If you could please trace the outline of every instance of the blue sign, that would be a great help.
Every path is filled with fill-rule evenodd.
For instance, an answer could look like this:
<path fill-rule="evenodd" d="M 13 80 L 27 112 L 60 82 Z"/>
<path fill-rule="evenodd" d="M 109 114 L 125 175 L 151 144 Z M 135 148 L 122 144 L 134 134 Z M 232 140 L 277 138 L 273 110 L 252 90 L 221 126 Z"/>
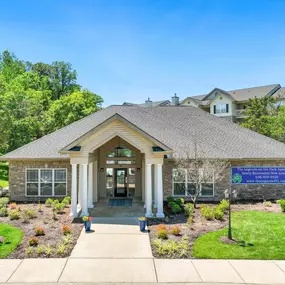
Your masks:
<path fill-rule="evenodd" d="M 248 167 L 244 166 L 246 167 L 232 167 L 232 184 L 285 184 L 285 167 Z"/>

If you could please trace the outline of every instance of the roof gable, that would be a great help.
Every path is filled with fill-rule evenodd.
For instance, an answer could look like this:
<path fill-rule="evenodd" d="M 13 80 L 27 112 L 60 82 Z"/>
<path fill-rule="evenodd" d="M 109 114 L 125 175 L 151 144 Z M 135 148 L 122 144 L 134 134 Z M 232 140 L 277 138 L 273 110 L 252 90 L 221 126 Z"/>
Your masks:
<path fill-rule="evenodd" d="M 235 100 L 234 99 L 227 91 L 217 88 L 215 88 L 204 97 L 203 101 L 205 100 L 209 100 L 209 102 L 210 102 L 215 99 L 215 98 L 221 94 L 226 96 L 227 98 L 228 96 L 231 100 Z"/>

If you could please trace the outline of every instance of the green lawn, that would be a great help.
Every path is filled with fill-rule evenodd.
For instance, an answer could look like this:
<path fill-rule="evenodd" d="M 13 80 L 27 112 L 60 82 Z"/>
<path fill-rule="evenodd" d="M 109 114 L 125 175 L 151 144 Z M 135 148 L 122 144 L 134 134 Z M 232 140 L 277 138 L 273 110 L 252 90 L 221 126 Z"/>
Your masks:
<path fill-rule="evenodd" d="M 227 235 L 227 228 L 214 232 L 203 235 L 196 240 L 193 247 L 193 253 L 194 257 L 199 258 L 226 259 L 285 259 L 285 214 L 280 213 L 270 213 L 250 211 L 244 211 L 240 212 L 235 212 L 232 214 L 233 238 L 243 243 L 239 244 L 226 244 L 220 241 L 219 237 Z"/>
<path fill-rule="evenodd" d="M 9 164 L 5 163 L 0 162 L 0 187 L 4 187 L 8 186 L 8 165 Z"/>
<path fill-rule="evenodd" d="M 10 225 L 6 224 L 0 224 L 0 236 L 4 236 L 5 238 L 4 243 L 2 244 L 0 244 L 0 258 L 4 258 L 6 257 L 14 251 L 22 240 L 23 238 L 23 232 L 19 229 Z"/>

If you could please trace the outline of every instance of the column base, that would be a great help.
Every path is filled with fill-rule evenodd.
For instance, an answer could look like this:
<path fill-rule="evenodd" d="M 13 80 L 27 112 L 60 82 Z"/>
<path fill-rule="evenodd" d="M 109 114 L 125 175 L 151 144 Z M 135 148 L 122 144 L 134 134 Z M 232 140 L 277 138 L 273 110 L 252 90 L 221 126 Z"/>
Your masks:
<path fill-rule="evenodd" d="M 165 218 L 165 217 L 164 213 L 157 213 L 156 216 L 158 218 Z"/>
<path fill-rule="evenodd" d="M 155 216 L 151 213 L 147 213 L 146 212 L 145 217 L 149 218 L 153 218 Z"/>
<path fill-rule="evenodd" d="M 88 204 L 88 208 L 94 208 L 94 204 L 90 204 L 89 206 Z"/>
<path fill-rule="evenodd" d="M 89 216 L 89 213 L 87 212 L 82 212 L 80 215 L 80 217 L 87 216 Z"/>

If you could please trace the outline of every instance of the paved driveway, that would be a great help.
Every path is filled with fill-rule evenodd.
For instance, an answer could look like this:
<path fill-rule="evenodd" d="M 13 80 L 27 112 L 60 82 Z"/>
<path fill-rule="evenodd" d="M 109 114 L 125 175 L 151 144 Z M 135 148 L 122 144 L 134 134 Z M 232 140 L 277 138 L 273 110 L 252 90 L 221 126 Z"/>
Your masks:
<path fill-rule="evenodd" d="M 142 233 L 139 231 L 138 220 L 137 218 L 95 218 L 92 227 L 92 232 L 85 233 L 84 228 L 71 255 L 71 258 L 101 258 L 105 259 L 112 258 L 153 258 L 149 238 L 148 233 Z"/>

